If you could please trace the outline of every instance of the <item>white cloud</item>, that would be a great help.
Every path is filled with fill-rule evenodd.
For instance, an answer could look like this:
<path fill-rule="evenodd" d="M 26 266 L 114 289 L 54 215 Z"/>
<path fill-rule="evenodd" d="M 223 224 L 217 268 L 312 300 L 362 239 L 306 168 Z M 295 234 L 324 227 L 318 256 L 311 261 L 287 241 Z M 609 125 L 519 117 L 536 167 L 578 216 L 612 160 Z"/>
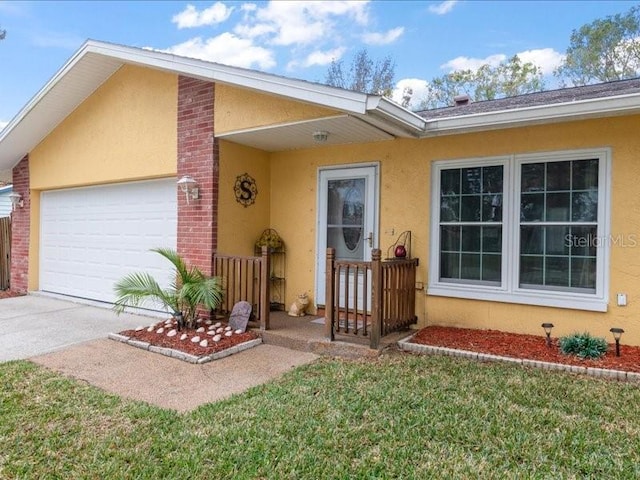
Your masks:
<path fill-rule="evenodd" d="M 392 98 L 397 104 L 402 104 L 404 95 L 406 90 L 410 89 L 412 93 L 411 96 L 411 101 L 408 106 L 409 109 L 415 108 L 419 104 L 422 99 L 426 97 L 429 90 L 429 84 L 426 80 L 415 78 L 406 78 L 400 80 L 397 82 L 393 91 Z"/>
<path fill-rule="evenodd" d="M 179 29 L 187 28 L 191 28 L 216 24 L 221 23 L 227 20 L 233 11 L 234 7 L 228 7 L 221 2 L 217 2 L 211 6 L 199 12 L 194 5 L 188 4 L 186 8 L 181 12 L 172 17 L 172 22 L 177 24 Z"/>
<path fill-rule="evenodd" d="M 315 51 L 308 55 L 303 64 L 305 67 L 316 66 L 324 66 L 329 64 L 335 60 L 339 60 L 344 54 L 347 48 L 343 47 L 339 47 L 334 49 L 326 51 Z"/>
<path fill-rule="evenodd" d="M 517 53 L 518 56 L 523 63 L 530 62 L 539 67 L 543 75 L 550 75 L 564 61 L 565 55 L 562 54 L 556 51 L 552 48 L 545 48 L 543 49 L 539 49 L 529 50 Z"/>
<path fill-rule="evenodd" d="M 433 4 L 428 7 L 429 11 L 437 15 L 444 15 L 450 12 L 458 1 L 456 0 L 447 0 L 438 4 Z"/>
<path fill-rule="evenodd" d="M 453 59 L 440 66 L 440 68 L 449 72 L 469 69 L 470 70 L 477 70 L 483 65 L 488 64 L 495 67 L 508 58 L 505 54 L 495 54 L 484 58 L 473 58 L 461 56 Z"/>
<path fill-rule="evenodd" d="M 337 34 L 336 23 L 342 20 L 349 20 L 359 25 L 366 25 L 368 21 L 368 2 L 354 1 L 311 2 L 303 1 L 272 1 L 262 8 L 255 9 L 255 17 L 246 19 L 248 24 L 237 27 L 236 31 L 251 32 L 265 32 L 274 34 L 266 40 L 273 44 L 282 46 L 301 45 L 306 45 L 329 38 Z"/>
<path fill-rule="evenodd" d="M 226 31 L 221 35 L 203 40 L 200 36 L 161 51 L 194 58 L 240 67 L 249 68 L 270 69 L 276 65 L 273 52 L 268 49 L 254 45 L 250 39 L 244 39 Z"/>
<path fill-rule="evenodd" d="M 362 38 L 365 43 L 371 45 L 384 45 L 392 43 L 402 36 L 404 32 L 404 27 L 398 27 L 383 33 L 374 32 L 368 33 L 363 34 Z"/>

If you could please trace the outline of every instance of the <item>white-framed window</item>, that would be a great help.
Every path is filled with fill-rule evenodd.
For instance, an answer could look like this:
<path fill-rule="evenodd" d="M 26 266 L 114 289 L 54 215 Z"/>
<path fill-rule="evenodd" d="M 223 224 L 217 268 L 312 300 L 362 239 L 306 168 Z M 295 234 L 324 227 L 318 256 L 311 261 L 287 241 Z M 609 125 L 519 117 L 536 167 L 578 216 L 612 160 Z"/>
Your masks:
<path fill-rule="evenodd" d="M 612 241 L 609 230 L 610 149 L 591 149 L 433 162 L 432 168 L 431 243 L 428 294 L 599 311 L 606 311 L 608 299 L 608 266 L 609 248 Z"/>

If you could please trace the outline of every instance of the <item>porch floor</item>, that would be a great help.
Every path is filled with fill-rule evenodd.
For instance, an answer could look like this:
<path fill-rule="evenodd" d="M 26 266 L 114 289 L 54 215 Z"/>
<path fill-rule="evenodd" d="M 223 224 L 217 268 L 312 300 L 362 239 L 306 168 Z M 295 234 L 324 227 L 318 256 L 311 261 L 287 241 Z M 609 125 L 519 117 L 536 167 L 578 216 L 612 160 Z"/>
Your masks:
<path fill-rule="evenodd" d="M 381 337 L 379 350 L 369 349 L 369 337 L 362 337 L 340 338 L 332 342 L 324 337 L 324 325 L 311 322 L 321 317 L 314 315 L 307 315 L 303 317 L 292 317 L 281 311 L 272 311 L 270 315 L 270 330 L 264 331 L 256 330 L 261 336 L 264 343 L 276 345 L 300 351 L 311 352 L 319 355 L 355 358 L 376 358 L 384 349 L 396 345 L 397 341 L 409 335 L 411 330 L 395 333 Z"/>

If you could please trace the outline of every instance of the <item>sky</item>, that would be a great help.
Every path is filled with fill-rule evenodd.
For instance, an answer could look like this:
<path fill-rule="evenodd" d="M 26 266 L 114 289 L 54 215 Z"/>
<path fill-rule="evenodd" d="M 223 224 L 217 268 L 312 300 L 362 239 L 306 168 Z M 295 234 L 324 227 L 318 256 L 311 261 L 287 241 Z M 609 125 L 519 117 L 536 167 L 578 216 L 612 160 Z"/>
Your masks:
<path fill-rule="evenodd" d="M 396 100 L 406 86 L 412 87 L 417 101 L 429 80 L 458 69 L 476 68 L 484 63 L 496 64 L 516 54 L 524 61 L 532 61 L 543 70 L 547 89 L 557 86 L 552 73 L 562 60 L 573 30 L 596 19 L 628 11 L 638 1 L 483 1 L 479 0 L 413 1 L 217 1 L 200 2 L 168 1 L 74 1 L 70 2 L 42 1 L 21 2 L 0 0 L 0 28 L 6 30 L 6 38 L 0 44 L 0 129 L 15 116 L 87 39 L 91 39 L 157 50 L 322 83 L 332 60 L 342 60 L 347 67 L 355 53 L 364 48 L 372 59 L 392 58 L 395 63 Z"/>

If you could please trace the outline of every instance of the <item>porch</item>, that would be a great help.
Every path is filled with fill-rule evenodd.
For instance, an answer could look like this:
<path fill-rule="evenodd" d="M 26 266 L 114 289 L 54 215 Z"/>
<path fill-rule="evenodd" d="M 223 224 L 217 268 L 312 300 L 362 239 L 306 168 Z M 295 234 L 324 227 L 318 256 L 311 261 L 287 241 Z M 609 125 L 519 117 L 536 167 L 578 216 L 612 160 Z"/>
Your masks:
<path fill-rule="evenodd" d="M 352 262 L 336 260 L 334 249 L 327 249 L 326 304 L 318 314 L 308 314 L 302 317 L 293 317 L 282 311 L 270 311 L 270 251 L 264 246 L 260 256 L 245 257 L 215 254 L 213 274 L 222 278 L 224 289 L 224 301 L 216 314 L 228 315 L 236 302 L 243 300 L 253 304 L 253 317 L 250 326 L 259 329 L 264 342 L 319 354 L 356 357 L 377 356 L 380 351 L 407 335 L 410 326 L 416 322 L 415 309 L 415 286 L 417 259 L 402 259 L 382 261 L 380 250 L 374 248 L 371 262 Z"/>

